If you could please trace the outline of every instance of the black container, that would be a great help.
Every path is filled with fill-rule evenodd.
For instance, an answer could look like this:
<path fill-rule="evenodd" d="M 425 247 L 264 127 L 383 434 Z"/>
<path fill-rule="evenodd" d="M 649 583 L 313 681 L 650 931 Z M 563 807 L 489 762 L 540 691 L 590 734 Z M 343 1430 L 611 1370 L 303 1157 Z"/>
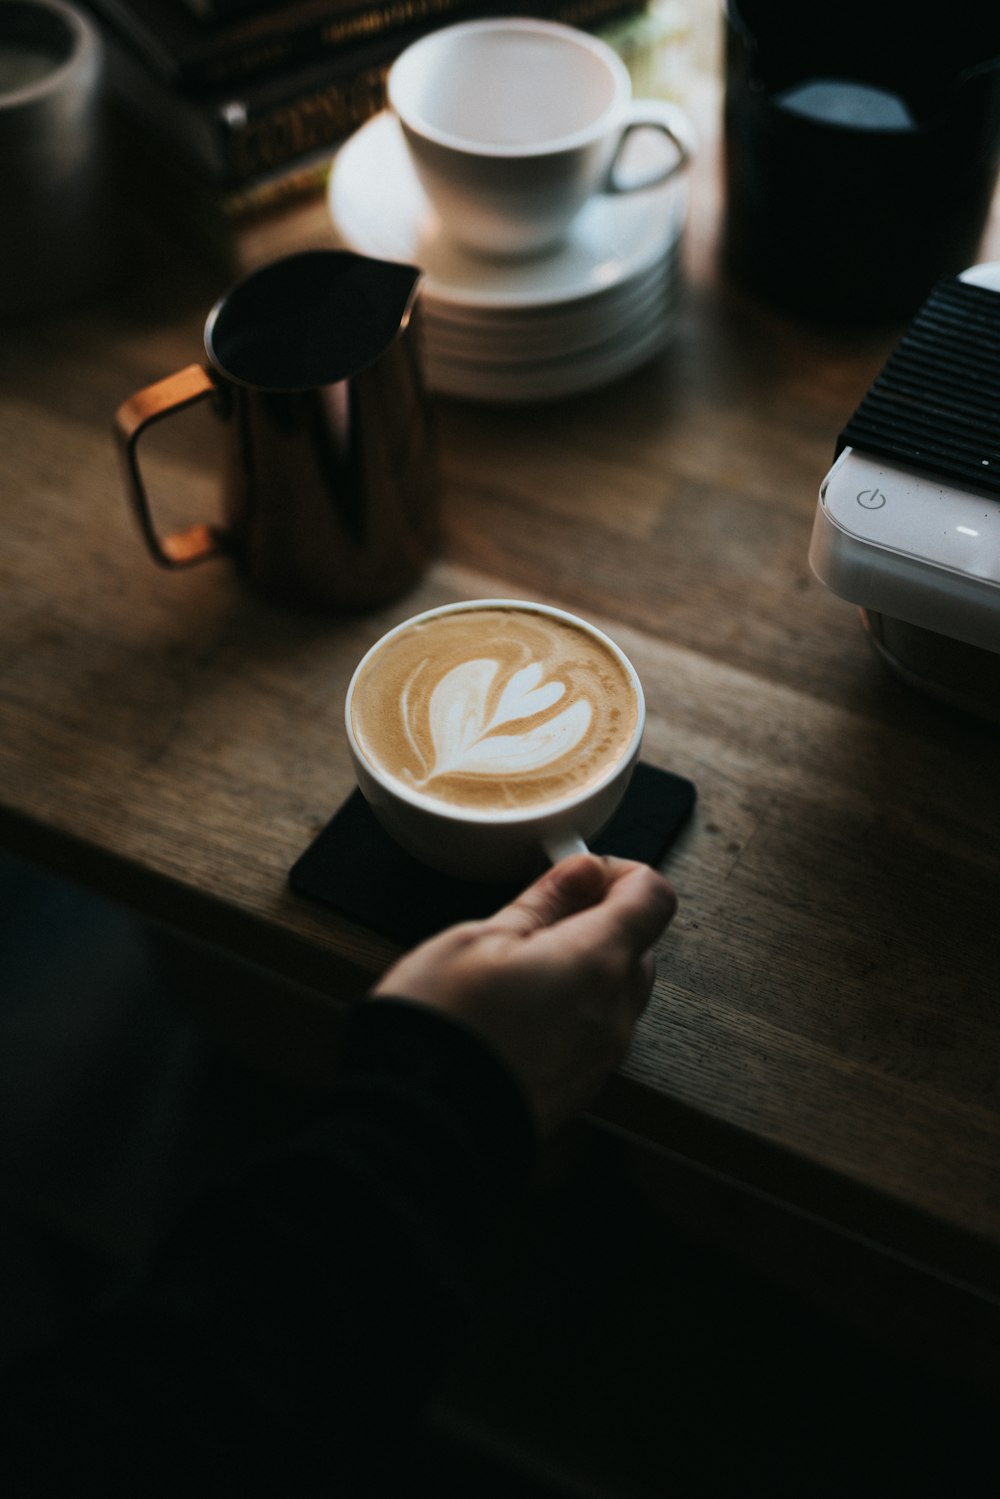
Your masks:
<path fill-rule="evenodd" d="M 117 268 L 109 130 L 104 94 L 103 46 L 97 26 L 82 10 L 64 0 L 5 0 L 0 6 L 0 253 L 0 319 L 5 325 L 57 310 L 103 287 Z"/>
<path fill-rule="evenodd" d="M 782 310 L 816 321 L 876 325 L 902 321 L 913 313 L 937 278 L 975 262 L 1000 167 L 1000 6 L 955 0 L 931 25 L 924 8 L 894 0 L 811 0 L 728 0 L 725 17 L 725 142 L 726 198 L 722 253 L 725 270 L 734 281 Z"/>

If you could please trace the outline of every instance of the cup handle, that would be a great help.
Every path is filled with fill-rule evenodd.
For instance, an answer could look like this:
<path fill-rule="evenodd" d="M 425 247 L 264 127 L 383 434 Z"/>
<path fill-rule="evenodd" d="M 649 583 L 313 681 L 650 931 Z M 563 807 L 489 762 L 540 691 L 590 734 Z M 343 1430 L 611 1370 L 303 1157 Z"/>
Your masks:
<path fill-rule="evenodd" d="M 693 129 L 683 110 L 666 100 L 644 99 L 633 101 L 630 106 L 629 117 L 622 131 L 602 190 L 611 193 L 623 193 L 662 185 L 690 162 L 695 146 Z M 660 170 L 637 180 L 622 182 L 618 180 L 617 170 L 629 138 L 636 130 L 655 128 L 668 137 L 675 147 L 677 156 Z"/>
<path fill-rule="evenodd" d="M 225 534 L 220 528 L 207 524 L 197 524 L 161 538 L 155 528 L 144 483 L 139 468 L 137 445 L 139 436 L 151 423 L 219 392 L 210 371 L 195 363 L 135 393 L 120 406 L 114 417 L 114 429 L 122 462 L 125 487 L 147 545 L 155 561 L 163 567 L 185 567 L 227 551 Z"/>
<path fill-rule="evenodd" d="M 545 842 L 545 852 L 551 863 L 555 864 L 567 858 L 580 853 L 587 854 L 589 850 L 584 840 L 577 835 L 570 832 L 560 835 L 555 835 Z"/>

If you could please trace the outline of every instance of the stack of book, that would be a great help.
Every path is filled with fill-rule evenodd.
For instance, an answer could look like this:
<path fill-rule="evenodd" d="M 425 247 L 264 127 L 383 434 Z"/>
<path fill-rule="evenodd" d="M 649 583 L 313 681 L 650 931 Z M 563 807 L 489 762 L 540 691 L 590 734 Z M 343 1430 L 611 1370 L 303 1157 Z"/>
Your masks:
<path fill-rule="evenodd" d="M 386 71 L 408 42 L 433 27 L 485 14 L 531 14 L 597 30 L 642 16 L 648 0 L 460 0 L 265 0 L 83 0 L 102 28 L 111 97 L 132 126 L 161 148 L 165 160 L 193 175 L 216 195 L 225 213 L 236 218 L 320 184 L 337 145 L 384 106 Z"/>

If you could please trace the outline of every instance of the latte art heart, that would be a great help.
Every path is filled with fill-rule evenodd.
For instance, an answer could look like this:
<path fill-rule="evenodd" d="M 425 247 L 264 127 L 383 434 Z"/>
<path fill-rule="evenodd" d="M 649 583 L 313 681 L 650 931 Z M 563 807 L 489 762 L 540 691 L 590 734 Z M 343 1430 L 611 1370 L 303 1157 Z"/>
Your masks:
<path fill-rule="evenodd" d="M 429 707 L 429 727 L 434 759 L 425 778 L 414 783 L 424 789 L 435 777 L 454 773 L 491 776 L 517 774 L 540 770 L 576 748 L 585 738 L 593 715 L 589 703 L 578 699 L 554 714 L 550 710 L 566 696 L 566 685 L 555 680 L 539 685 L 544 669 L 537 661 L 517 670 L 503 688 L 498 704 L 490 710 L 491 691 L 502 669 L 498 660 L 478 659 L 453 667 L 432 689 Z M 403 704 L 404 716 L 409 710 L 409 694 Z"/>
<path fill-rule="evenodd" d="M 411 627 L 390 637 L 367 661 L 352 698 L 352 727 L 363 754 L 402 785 L 450 805 L 499 811 L 564 799 L 597 782 L 617 764 L 632 740 L 638 716 L 635 692 L 625 667 L 600 638 L 559 618 L 524 608 L 492 606 L 455 611 L 416 621 Z"/>

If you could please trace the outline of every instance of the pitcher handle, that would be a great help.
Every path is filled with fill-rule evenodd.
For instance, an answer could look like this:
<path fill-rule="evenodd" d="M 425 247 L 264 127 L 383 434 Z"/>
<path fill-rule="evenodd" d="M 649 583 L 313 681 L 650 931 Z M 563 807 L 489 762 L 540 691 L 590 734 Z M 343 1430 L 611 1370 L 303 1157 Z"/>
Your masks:
<path fill-rule="evenodd" d="M 151 423 L 218 393 L 218 388 L 209 370 L 198 364 L 193 364 L 135 393 L 122 403 L 114 417 L 114 429 L 123 466 L 125 486 L 148 548 L 155 561 L 163 567 L 185 567 L 226 552 L 224 532 L 218 527 L 203 523 L 160 537 L 155 528 L 145 487 L 139 468 L 137 445 L 140 435 Z"/>

